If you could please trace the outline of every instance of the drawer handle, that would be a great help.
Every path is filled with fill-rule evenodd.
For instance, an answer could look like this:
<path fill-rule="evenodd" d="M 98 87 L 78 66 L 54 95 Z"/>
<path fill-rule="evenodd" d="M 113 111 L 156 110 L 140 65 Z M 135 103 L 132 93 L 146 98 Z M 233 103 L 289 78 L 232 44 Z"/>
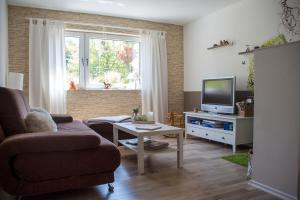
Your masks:
<path fill-rule="evenodd" d="M 208 133 L 204 134 L 207 136 L 208 136 Z"/>
<path fill-rule="evenodd" d="M 225 137 L 222 137 L 223 140 L 225 140 Z"/>
<path fill-rule="evenodd" d="M 194 132 L 194 130 L 191 131 Z"/>

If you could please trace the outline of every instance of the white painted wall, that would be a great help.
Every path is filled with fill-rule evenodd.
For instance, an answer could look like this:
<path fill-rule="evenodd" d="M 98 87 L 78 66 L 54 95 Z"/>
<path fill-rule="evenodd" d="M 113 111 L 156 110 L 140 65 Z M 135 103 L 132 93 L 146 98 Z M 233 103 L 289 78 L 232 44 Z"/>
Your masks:
<path fill-rule="evenodd" d="M 8 21 L 7 12 L 8 14 L 7 1 L 5 0 L 0 0 L 0 86 L 4 86 L 6 82 L 6 79 L 5 81 L 8 65 L 7 67 L 8 63 Z"/>
<path fill-rule="evenodd" d="M 243 60 L 248 61 L 247 57 L 238 55 L 238 52 L 246 50 L 245 44 L 252 44 L 259 45 L 263 42 L 279 34 L 279 29 L 281 9 L 280 0 L 243 0 L 224 8 L 194 22 L 185 25 L 184 30 L 184 91 L 201 91 L 202 83 L 203 78 L 230 76 L 234 75 L 237 76 L 237 90 L 247 90 L 247 81 L 248 69 L 247 65 L 242 65 Z M 212 50 L 207 50 L 207 48 L 223 39 L 234 41 L 234 46 L 221 48 Z M 300 0 L 288 0 L 288 3 L 295 5 L 296 4 L 300 5 Z M 300 36 L 293 37 L 285 36 L 292 41 L 300 40 Z"/>

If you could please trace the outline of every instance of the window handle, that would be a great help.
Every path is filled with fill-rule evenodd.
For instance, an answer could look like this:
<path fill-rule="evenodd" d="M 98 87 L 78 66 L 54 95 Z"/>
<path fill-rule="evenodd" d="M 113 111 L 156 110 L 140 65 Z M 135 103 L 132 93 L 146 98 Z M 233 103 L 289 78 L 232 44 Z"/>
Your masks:
<path fill-rule="evenodd" d="M 85 65 L 84 58 L 81 58 L 82 65 L 84 66 Z"/>
<path fill-rule="evenodd" d="M 86 63 L 87 67 L 89 64 L 89 60 L 90 59 L 86 58 Z"/>

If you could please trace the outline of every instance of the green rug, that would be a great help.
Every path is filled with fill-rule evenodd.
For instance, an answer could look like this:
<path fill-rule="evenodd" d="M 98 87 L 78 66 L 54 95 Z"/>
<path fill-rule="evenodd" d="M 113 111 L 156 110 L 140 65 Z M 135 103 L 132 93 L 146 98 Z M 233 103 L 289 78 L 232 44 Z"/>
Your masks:
<path fill-rule="evenodd" d="M 227 156 L 222 157 L 222 159 L 226 160 L 233 163 L 240 165 L 244 167 L 248 167 L 248 153 L 238 153 L 236 154 L 235 154 Z"/>

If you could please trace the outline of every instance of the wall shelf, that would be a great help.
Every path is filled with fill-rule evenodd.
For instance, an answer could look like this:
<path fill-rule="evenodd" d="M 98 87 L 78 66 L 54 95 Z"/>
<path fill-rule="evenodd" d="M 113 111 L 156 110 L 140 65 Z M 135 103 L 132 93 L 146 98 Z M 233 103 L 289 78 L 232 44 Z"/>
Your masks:
<path fill-rule="evenodd" d="M 250 51 L 239 52 L 238 55 L 243 55 L 250 54 L 254 52 L 254 50 L 250 50 Z"/>
<path fill-rule="evenodd" d="M 231 43 L 225 45 L 221 45 L 213 46 L 206 49 L 208 50 L 212 50 L 213 49 L 225 47 L 232 46 L 233 45 L 232 41 Z"/>

